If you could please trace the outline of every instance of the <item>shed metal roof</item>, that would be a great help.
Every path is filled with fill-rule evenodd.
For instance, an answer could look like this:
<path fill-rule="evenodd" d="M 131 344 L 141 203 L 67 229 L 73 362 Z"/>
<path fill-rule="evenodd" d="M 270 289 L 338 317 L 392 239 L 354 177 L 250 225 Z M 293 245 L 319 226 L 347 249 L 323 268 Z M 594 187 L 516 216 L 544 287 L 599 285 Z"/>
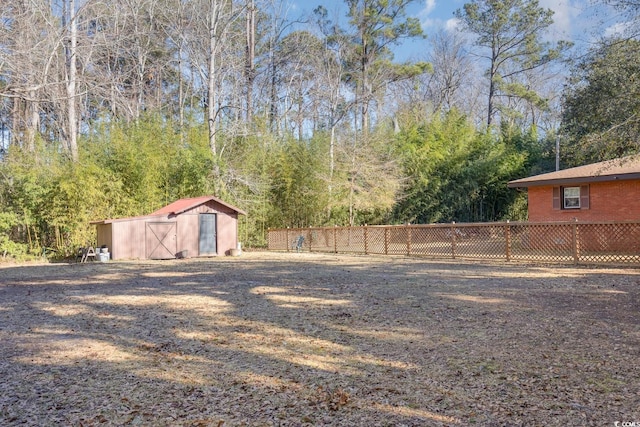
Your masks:
<path fill-rule="evenodd" d="M 551 185 L 562 185 L 582 183 L 598 182 L 635 179 L 640 179 L 640 155 L 635 155 L 618 159 L 610 160 L 543 174 L 511 181 L 507 185 L 512 188 Z"/>
<path fill-rule="evenodd" d="M 202 196 L 200 197 L 180 199 L 150 214 L 151 216 L 160 215 L 177 215 L 187 211 L 210 201 L 214 201 L 242 215 L 246 215 L 246 213 L 240 209 L 221 200 L 213 196 Z"/>
<path fill-rule="evenodd" d="M 214 201 L 238 213 L 246 216 L 246 212 L 213 196 L 202 196 L 200 197 L 180 199 L 148 215 L 141 216 L 93 221 L 89 224 L 107 224 L 117 222 L 132 220 L 139 220 L 180 214 L 210 201 Z"/>

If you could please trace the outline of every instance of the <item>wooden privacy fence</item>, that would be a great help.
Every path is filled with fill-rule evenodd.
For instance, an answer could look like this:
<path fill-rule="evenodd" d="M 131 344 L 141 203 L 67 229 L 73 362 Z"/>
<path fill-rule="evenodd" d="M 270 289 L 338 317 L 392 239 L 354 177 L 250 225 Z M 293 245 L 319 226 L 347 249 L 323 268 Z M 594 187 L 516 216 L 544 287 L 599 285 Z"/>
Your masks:
<path fill-rule="evenodd" d="M 276 251 L 297 251 L 422 256 L 429 257 L 482 259 L 516 261 L 528 261 L 594 264 L 599 263 L 640 263 L 640 222 L 552 222 L 540 223 L 518 222 L 503 222 L 499 223 L 483 223 L 340 227 L 269 229 L 268 234 L 268 249 Z"/>

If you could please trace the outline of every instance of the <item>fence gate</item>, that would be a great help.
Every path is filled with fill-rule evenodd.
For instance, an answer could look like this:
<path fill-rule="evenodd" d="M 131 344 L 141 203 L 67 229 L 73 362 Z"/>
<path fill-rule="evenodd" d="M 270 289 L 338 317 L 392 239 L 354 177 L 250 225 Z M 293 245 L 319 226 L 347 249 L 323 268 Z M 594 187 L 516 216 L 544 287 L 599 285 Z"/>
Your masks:
<path fill-rule="evenodd" d="M 177 250 L 176 228 L 177 230 L 176 222 L 146 222 L 145 239 L 146 259 L 170 259 L 175 258 Z"/>

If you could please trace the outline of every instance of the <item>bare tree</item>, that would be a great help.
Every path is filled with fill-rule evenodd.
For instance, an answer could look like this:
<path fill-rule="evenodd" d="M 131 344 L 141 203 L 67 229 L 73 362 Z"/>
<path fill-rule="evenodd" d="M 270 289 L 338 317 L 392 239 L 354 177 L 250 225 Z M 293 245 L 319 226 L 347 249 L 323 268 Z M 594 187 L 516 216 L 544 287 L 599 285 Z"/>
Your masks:
<path fill-rule="evenodd" d="M 289 33 L 294 32 L 294 27 L 302 21 L 298 19 L 290 20 L 288 5 L 281 0 L 265 0 L 262 5 L 259 23 L 260 38 L 257 42 L 257 54 L 261 70 L 256 76 L 258 81 L 256 89 L 262 101 L 261 109 L 266 116 L 269 128 L 272 132 L 277 133 L 286 130 L 287 125 L 284 119 L 288 112 L 288 105 L 281 105 L 286 101 L 282 90 L 287 84 L 286 79 L 283 75 L 283 69 L 290 59 L 288 50 L 282 47 L 283 38 Z M 298 53 L 304 53 L 303 47 Z"/>
<path fill-rule="evenodd" d="M 471 58 L 466 50 L 465 40 L 460 33 L 441 30 L 430 37 L 432 48 L 428 59 L 434 69 L 430 75 L 429 88 L 430 97 L 433 101 L 436 110 L 448 110 L 455 107 L 460 109 L 463 97 L 468 96 L 469 83 L 473 81 L 474 66 Z M 462 96 L 461 92 L 467 94 Z"/>
<path fill-rule="evenodd" d="M 227 77 L 231 75 L 243 75 L 237 64 L 244 62 L 236 54 L 236 48 L 240 38 L 234 37 L 240 33 L 234 31 L 234 25 L 238 20 L 245 9 L 245 5 L 238 6 L 232 0 L 192 0 L 187 3 L 187 15 L 192 24 L 189 32 L 185 37 L 185 47 L 193 68 L 198 75 L 203 90 L 204 100 L 204 114 L 208 129 L 208 137 L 210 149 L 216 160 L 213 173 L 219 178 L 218 160 L 224 150 L 217 142 L 218 125 L 223 110 L 231 108 L 238 109 L 240 105 L 225 105 L 222 92 Z"/>
<path fill-rule="evenodd" d="M 35 139 L 40 127 L 41 100 L 44 99 L 44 92 L 48 85 L 54 58 L 55 42 L 50 36 L 53 29 L 50 25 L 52 21 L 51 11 L 47 4 L 32 2 L 2 2 L 2 24 L 0 37 L 3 41 L 0 51 L 0 70 L 4 84 L 2 88 L 2 96 L 12 100 L 10 135 L 14 143 L 22 145 L 32 152 L 35 147 Z"/>
<path fill-rule="evenodd" d="M 253 103 L 253 88 L 256 75 L 255 60 L 256 34 L 256 8 L 254 0 L 247 0 L 246 13 L 246 62 L 245 69 L 246 83 L 245 87 L 246 93 L 246 98 L 245 115 L 247 124 L 252 123 Z"/>
<path fill-rule="evenodd" d="M 65 41 L 65 52 L 66 60 L 65 75 L 67 103 L 67 127 L 66 138 L 67 148 L 73 161 L 78 161 L 77 128 L 77 117 L 76 110 L 77 98 L 76 87 L 77 65 L 77 50 L 78 32 L 77 13 L 75 0 L 69 0 L 64 3 L 64 19 L 65 29 L 68 36 Z"/>

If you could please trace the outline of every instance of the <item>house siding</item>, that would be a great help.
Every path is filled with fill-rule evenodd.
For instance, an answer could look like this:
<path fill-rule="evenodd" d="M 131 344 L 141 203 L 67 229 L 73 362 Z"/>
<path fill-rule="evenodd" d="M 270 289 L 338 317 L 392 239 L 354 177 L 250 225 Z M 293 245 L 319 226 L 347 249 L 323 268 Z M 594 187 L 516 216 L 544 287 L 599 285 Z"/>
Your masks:
<path fill-rule="evenodd" d="M 630 180 L 626 181 L 594 182 L 589 184 L 589 209 L 553 209 L 553 186 L 532 186 L 528 188 L 528 209 L 529 221 L 534 222 L 559 221 L 571 221 L 576 219 L 580 221 L 640 221 L 640 180 Z"/>

